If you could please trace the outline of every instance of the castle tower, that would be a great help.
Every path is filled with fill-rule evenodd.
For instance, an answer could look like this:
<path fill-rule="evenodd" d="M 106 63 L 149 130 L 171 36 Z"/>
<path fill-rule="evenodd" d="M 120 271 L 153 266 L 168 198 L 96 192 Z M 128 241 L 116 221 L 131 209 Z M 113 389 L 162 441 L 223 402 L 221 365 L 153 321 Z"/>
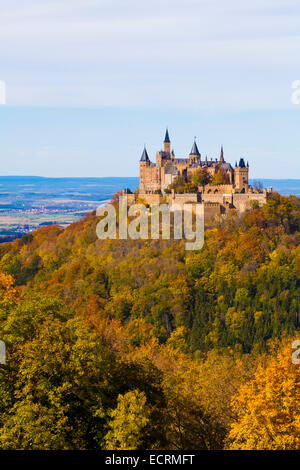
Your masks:
<path fill-rule="evenodd" d="M 142 155 L 140 159 L 139 166 L 140 186 L 140 190 L 144 191 L 146 188 L 147 173 L 147 169 L 150 165 L 150 160 L 147 151 L 145 146 Z"/>
<path fill-rule="evenodd" d="M 196 142 L 196 140 L 194 140 L 194 143 L 192 147 L 191 151 L 189 155 L 189 159 L 194 162 L 197 162 L 201 160 L 201 155 L 198 149 Z"/>
<path fill-rule="evenodd" d="M 247 191 L 248 187 L 249 168 L 250 167 L 245 165 L 245 162 L 243 158 L 241 158 L 238 166 L 235 166 L 234 173 L 234 180 L 235 188 L 240 191 L 244 190 Z"/>
<path fill-rule="evenodd" d="M 140 160 L 140 166 L 146 166 L 144 165 L 148 166 L 150 162 L 150 161 L 147 151 L 145 146 Z"/>
<path fill-rule="evenodd" d="M 169 154 L 171 153 L 171 144 L 169 136 L 168 129 L 166 129 L 166 132 L 164 142 L 164 152 L 165 152 Z"/>

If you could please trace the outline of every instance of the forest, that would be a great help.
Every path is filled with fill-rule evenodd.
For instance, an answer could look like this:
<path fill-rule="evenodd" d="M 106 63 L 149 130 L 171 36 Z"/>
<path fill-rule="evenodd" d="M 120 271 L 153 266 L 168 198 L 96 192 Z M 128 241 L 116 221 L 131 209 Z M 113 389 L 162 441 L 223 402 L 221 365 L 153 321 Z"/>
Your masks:
<path fill-rule="evenodd" d="M 65 229 L 55 226 L 45 226 L 12 242 L 0 244 L 0 339 L 6 342 L 7 362 L 0 366 L 0 449 L 98 449 L 129 450 L 133 449 L 276 450 L 300 449 L 300 366 L 292 361 L 292 343 L 299 338 L 300 284 L 300 199 L 294 196 L 285 197 L 274 192 L 262 209 L 256 205 L 242 214 L 231 213 L 218 219 L 205 230 L 205 245 L 201 251 L 185 251 L 185 240 L 99 240 L 96 235 L 97 216 L 94 211 Z"/>

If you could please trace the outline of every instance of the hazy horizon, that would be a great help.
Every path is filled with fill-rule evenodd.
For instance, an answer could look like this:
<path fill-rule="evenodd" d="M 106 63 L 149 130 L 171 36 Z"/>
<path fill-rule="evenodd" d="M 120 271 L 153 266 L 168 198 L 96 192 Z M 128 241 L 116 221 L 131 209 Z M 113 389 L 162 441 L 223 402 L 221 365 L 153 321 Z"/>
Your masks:
<path fill-rule="evenodd" d="M 139 175 L 131 176 L 133 175 L 125 176 L 112 176 L 114 175 L 106 176 L 63 176 L 59 177 L 43 175 L 13 175 L 15 174 L 9 175 L 1 175 L 0 173 L 0 178 L 25 178 L 58 179 L 131 179 L 129 178 L 135 179 L 139 179 Z M 259 177 L 255 178 L 249 178 L 250 183 L 256 180 L 273 181 L 300 181 L 300 178 L 268 178 Z"/>

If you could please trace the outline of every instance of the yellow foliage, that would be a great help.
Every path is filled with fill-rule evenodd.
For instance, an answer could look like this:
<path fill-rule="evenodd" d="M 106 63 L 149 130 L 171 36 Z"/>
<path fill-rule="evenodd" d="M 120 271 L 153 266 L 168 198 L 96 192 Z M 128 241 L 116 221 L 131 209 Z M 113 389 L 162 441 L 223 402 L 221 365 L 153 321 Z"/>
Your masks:
<path fill-rule="evenodd" d="M 259 366 L 255 375 L 254 379 L 242 386 L 238 394 L 232 401 L 232 408 L 236 416 L 236 420 L 231 427 L 228 440 L 228 448 L 236 450 L 281 450 L 300 449 L 300 365 L 293 364 L 291 342 L 285 344 L 275 358 L 271 358 L 266 367 Z"/>
<path fill-rule="evenodd" d="M 10 275 L 5 274 L 1 272 L 0 273 L 0 302 L 9 303 L 15 302 L 17 299 L 17 290 L 14 286 L 14 278 Z"/>

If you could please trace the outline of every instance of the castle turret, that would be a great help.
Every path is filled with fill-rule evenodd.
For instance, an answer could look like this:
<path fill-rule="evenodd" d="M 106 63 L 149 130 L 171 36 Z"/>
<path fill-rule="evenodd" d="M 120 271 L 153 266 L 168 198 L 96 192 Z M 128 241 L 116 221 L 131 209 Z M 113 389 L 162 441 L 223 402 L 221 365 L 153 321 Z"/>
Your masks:
<path fill-rule="evenodd" d="M 193 161 L 194 162 L 200 161 L 201 159 L 201 155 L 198 149 L 196 142 L 196 140 L 194 140 L 194 143 L 192 147 L 191 151 L 189 155 L 189 159 Z"/>
<path fill-rule="evenodd" d="M 235 167 L 234 172 L 234 180 L 235 188 L 240 191 L 249 189 L 248 188 L 248 184 L 249 166 L 246 166 L 243 158 L 241 158 L 239 162 L 239 165 Z"/>
<path fill-rule="evenodd" d="M 139 185 L 140 192 L 150 192 L 160 190 L 161 186 L 161 168 L 151 162 L 147 152 L 147 151 L 145 146 L 139 163 L 140 183 L 140 187 Z"/>
<path fill-rule="evenodd" d="M 141 157 L 140 162 L 146 163 L 147 161 L 149 164 L 150 160 L 145 146 Z"/>
<path fill-rule="evenodd" d="M 171 153 L 171 144 L 169 136 L 168 129 L 166 129 L 166 132 L 164 142 L 164 152 L 165 152 L 169 154 Z"/>

